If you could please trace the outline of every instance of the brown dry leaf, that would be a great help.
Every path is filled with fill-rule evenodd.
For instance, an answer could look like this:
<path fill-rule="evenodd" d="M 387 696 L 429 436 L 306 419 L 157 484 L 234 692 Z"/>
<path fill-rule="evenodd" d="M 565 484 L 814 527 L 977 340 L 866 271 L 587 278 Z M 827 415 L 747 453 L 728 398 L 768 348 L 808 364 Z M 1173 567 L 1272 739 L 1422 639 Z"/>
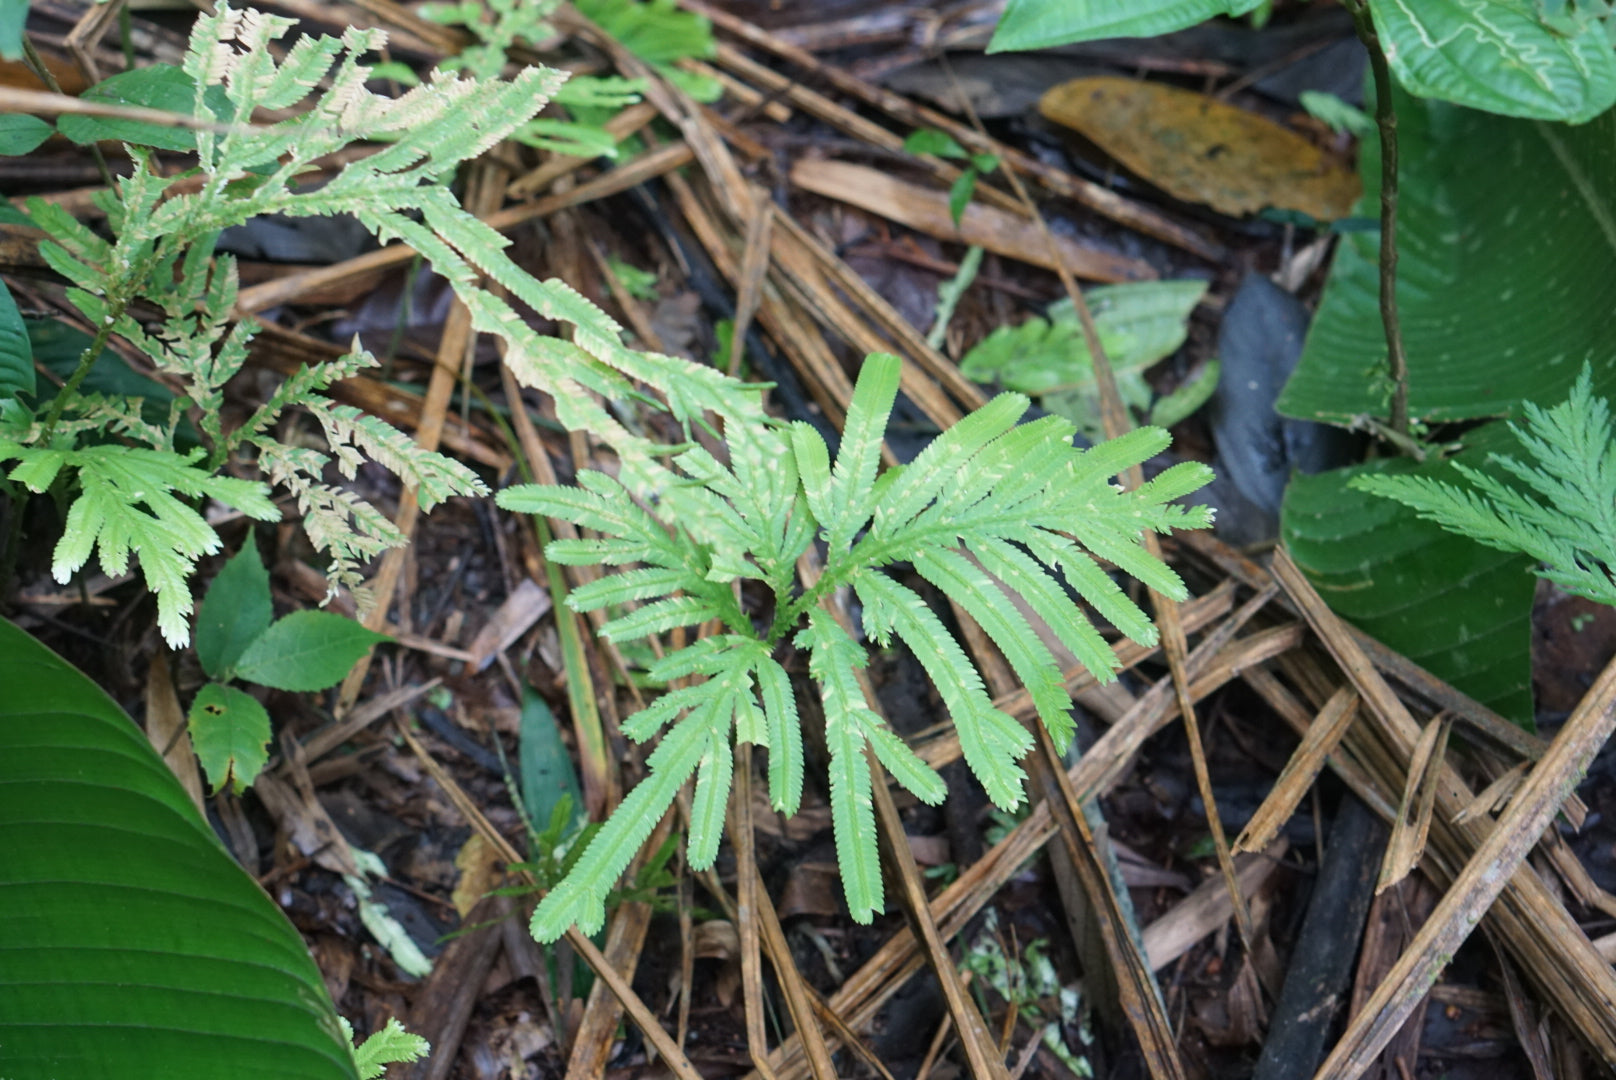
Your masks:
<path fill-rule="evenodd" d="M 502 858 L 499 852 L 478 833 L 473 833 L 456 855 L 455 867 L 461 872 L 451 895 L 451 900 L 463 921 L 484 896 L 499 884 Z"/>
<path fill-rule="evenodd" d="M 1041 115 L 1083 135 L 1135 173 L 1179 199 L 1204 204 L 1236 217 L 1271 207 L 1300 211 L 1324 222 L 1347 216 L 1360 191 L 1358 178 L 1303 137 L 1264 118 L 1197 93 L 1159 84 L 1117 77 L 1075 79 L 1049 90 L 1040 101 Z"/>

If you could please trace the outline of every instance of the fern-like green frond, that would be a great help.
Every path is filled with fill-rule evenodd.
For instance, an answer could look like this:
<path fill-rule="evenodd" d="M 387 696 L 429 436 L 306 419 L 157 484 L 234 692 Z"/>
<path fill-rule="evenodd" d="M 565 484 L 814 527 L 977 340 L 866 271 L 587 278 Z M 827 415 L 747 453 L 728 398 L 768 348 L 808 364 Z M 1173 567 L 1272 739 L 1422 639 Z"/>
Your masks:
<path fill-rule="evenodd" d="M 879 727 L 882 720 L 868 708 L 855 672 L 867 664 L 867 656 L 826 611 L 816 608 L 808 613 L 808 624 L 797 637 L 797 644 L 810 650 L 809 671 L 819 683 L 825 716 L 826 743 L 830 754 L 830 777 L 833 830 L 848 904 L 854 920 L 866 924 L 885 907 L 877 854 L 870 767 L 864 753 L 868 730 Z"/>
<path fill-rule="evenodd" d="M 708 868 L 716 857 L 732 776 L 731 730 L 737 713 L 744 709 L 753 691 L 748 663 L 757 654 L 742 649 L 728 667 L 717 668 L 706 681 L 669 692 L 625 723 L 624 733 L 638 740 L 649 738 L 660 725 L 681 711 L 687 712 L 646 760 L 651 774 L 632 790 L 606 824 L 595 835 L 565 880 L 548 895 L 533 915 L 532 930 L 539 941 L 552 942 L 575 923 L 587 934 L 604 925 L 604 899 L 692 773 L 698 774 L 687 857 L 693 868 Z M 707 658 L 726 655 L 709 649 L 702 651 Z"/>
<path fill-rule="evenodd" d="M 895 401 L 901 375 L 901 361 L 891 354 L 872 354 L 865 362 L 848 410 L 840 447 L 832 474 L 827 506 L 830 516 L 826 520 L 828 549 L 834 558 L 847 548 L 853 536 L 867 521 L 874 504 L 875 480 L 887 421 Z"/>
<path fill-rule="evenodd" d="M 1351 482 L 1354 487 L 1404 503 L 1445 528 L 1497 549 L 1525 553 L 1540 563 L 1539 574 L 1565 590 L 1602 603 L 1616 604 L 1616 451 L 1608 402 L 1593 395 L 1591 371 L 1586 364 L 1567 401 L 1548 409 L 1527 402 L 1525 427 L 1510 425 L 1530 460 L 1495 454 L 1489 460 L 1520 482 L 1518 487 L 1459 463 L 1453 466 L 1473 486 L 1465 488 L 1425 476 L 1377 474 L 1360 476 Z"/>
<path fill-rule="evenodd" d="M 996 804 L 1009 809 L 1021 800 L 1025 775 L 1016 762 L 1035 745 L 1031 732 L 994 705 L 972 660 L 921 596 L 890 577 L 884 568 L 906 562 L 981 625 L 1027 688 L 1043 723 L 1062 747 L 1071 740 L 1070 700 L 1054 658 L 1016 603 L 1021 603 L 1100 679 L 1115 677 L 1116 654 L 1068 592 L 1069 588 L 1135 641 L 1155 642 L 1155 627 L 1095 559 L 1103 557 L 1162 591 L 1182 592 L 1176 574 L 1144 551 L 1142 530 L 1205 526 L 1209 515 L 1167 503 L 1210 479 L 1203 466 L 1176 466 L 1132 493 L 1115 484 L 1116 474 L 1160 450 L 1166 433 L 1149 429 L 1087 452 L 1072 447 L 1072 424 L 1053 416 L 1018 425 L 1027 399 L 1003 394 L 934 440 L 910 465 L 877 476 L 884 430 L 898 390 L 900 365 L 893 357 L 872 357 L 860 374 L 835 462 L 818 431 L 799 421 L 782 431 L 727 419 L 724 446 L 691 446 L 674 457 L 656 497 L 637 497 L 616 481 L 581 473 L 579 489 L 518 487 L 500 495 L 501 505 L 561 517 L 605 534 L 604 538 L 553 542 L 546 551 L 557 562 L 647 564 L 583 588 L 575 606 L 648 602 L 605 627 L 609 635 L 647 634 L 717 615 L 727 629 L 670 654 L 650 669 L 656 679 L 707 679 L 666 693 L 623 724 L 630 737 L 646 739 L 682 714 L 670 741 L 696 716 L 721 720 L 726 737 L 767 745 L 771 804 L 789 814 L 801 803 L 803 739 L 789 677 L 772 652 L 788 640 L 806 651 L 825 710 L 833 825 L 847 899 L 855 918 L 866 921 L 883 906 L 872 797 L 872 758 L 924 801 L 940 800 L 946 791 L 939 778 L 867 707 L 857 675 L 867 655 L 822 605 L 832 591 L 851 586 L 863 606 L 864 632 L 884 644 L 901 637 L 924 666 L 955 723 L 965 758 Z M 726 750 L 702 750 L 698 796 L 713 822 L 732 766 Z M 792 566 L 817 534 L 827 544 L 822 573 L 811 587 L 798 586 Z M 732 580 L 759 580 L 773 595 L 773 618 L 762 631 L 768 611 L 733 604 Z M 692 839 L 692 856 L 707 857 L 717 834 L 705 825 Z"/>
<path fill-rule="evenodd" d="M 917 554 L 913 561 L 916 571 L 955 601 L 978 622 L 1008 660 L 1028 692 L 1044 724 L 1062 750 L 1069 743 L 1074 728 L 1069 715 L 1071 703 L 1053 656 L 998 584 L 972 562 L 956 552 L 944 549 L 928 549 Z"/>
<path fill-rule="evenodd" d="M 721 699 L 715 696 L 706 707 L 688 716 L 671 730 L 647 761 L 651 773 L 630 792 L 590 842 L 564 881 L 540 903 L 531 920 L 531 931 L 539 941 L 554 942 L 575 924 L 584 934 L 595 934 L 605 923 L 604 899 L 670 806 L 681 787 L 699 765 L 712 740 L 711 713 Z"/>
<path fill-rule="evenodd" d="M 882 573 L 864 573 L 854 579 L 858 597 L 864 606 L 865 632 L 885 645 L 893 632 L 903 639 L 923 666 L 953 719 L 968 764 L 996 806 L 1009 810 L 1021 802 L 1026 775 L 1016 763 L 1034 744 L 1032 737 L 1015 720 L 995 708 L 976 669 L 952 634 L 919 595 Z"/>
<path fill-rule="evenodd" d="M 726 809 L 732 781 L 733 763 L 729 730 L 713 733 L 698 767 L 695 789 L 692 800 L 687 856 L 691 868 L 698 871 L 710 869 L 715 861 L 722 836 Z M 732 710 L 736 702 L 731 698 L 728 703 Z"/>
<path fill-rule="evenodd" d="M 189 616 L 193 606 L 188 582 L 200 557 L 219 551 L 221 542 L 211 526 L 183 499 L 212 497 L 258 520 L 279 520 L 280 514 L 261 484 L 215 475 L 196 466 L 201 450 L 184 457 L 171 452 L 110 445 L 71 450 L 43 450 L 0 442 L 0 460 L 19 459 L 10 476 L 34 491 L 44 492 L 64 468 L 75 469 L 81 491 L 69 507 L 63 533 L 54 553 L 52 571 L 57 581 L 65 583 L 96 553 L 105 572 L 116 577 L 128 569 L 130 554 L 137 556 L 144 579 L 157 600 L 159 629 L 174 648 L 189 642 Z"/>
<path fill-rule="evenodd" d="M 802 733 L 794 694 L 786 671 L 765 650 L 754 666 L 757 685 L 762 702 L 768 735 L 767 744 L 769 749 L 768 772 L 771 805 L 776 811 L 790 815 L 795 814 L 801 803 L 804 769 Z"/>

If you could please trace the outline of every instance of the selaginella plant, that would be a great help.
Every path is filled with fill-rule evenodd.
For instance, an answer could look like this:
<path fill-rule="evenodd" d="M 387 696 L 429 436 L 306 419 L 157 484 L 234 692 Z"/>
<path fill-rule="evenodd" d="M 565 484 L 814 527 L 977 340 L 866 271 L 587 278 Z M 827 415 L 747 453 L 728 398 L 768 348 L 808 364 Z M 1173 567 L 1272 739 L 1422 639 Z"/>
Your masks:
<path fill-rule="evenodd" d="M 1070 702 L 1057 662 L 1015 602 L 1018 598 L 1099 679 L 1114 678 L 1116 656 L 1067 590 L 1071 589 L 1136 642 L 1155 642 L 1155 627 L 1095 560 L 1099 556 L 1166 595 L 1183 597 L 1182 582 L 1140 544 L 1140 530 L 1207 526 L 1209 511 L 1170 503 L 1209 482 L 1210 470 L 1194 462 L 1175 465 L 1132 492 L 1113 483 L 1115 475 L 1166 447 L 1165 431 L 1146 428 L 1088 450 L 1073 448 L 1071 423 L 1053 416 L 1018 425 L 1029 401 L 1004 393 L 938 437 L 913 463 L 878 474 L 883 436 L 899 383 L 900 361 L 878 354 L 865 361 L 833 466 L 821 436 L 806 423 L 729 425 L 721 456 L 695 444 L 672 459 L 681 479 L 645 501 L 603 472 L 580 472 L 577 487 L 523 486 L 501 492 L 500 506 L 572 521 L 598 536 L 551 542 L 547 556 L 563 564 L 633 566 L 575 589 L 568 601 L 579 612 L 635 604 L 602 626 L 604 636 L 621 643 L 685 626 L 711 624 L 717 629 L 658 661 L 649 672 L 656 681 L 688 680 L 624 722 L 624 734 L 643 742 L 672 723 L 647 761 L 651 773 L 627 797 L 532 918 L 535 935 L 552 941 L 575 923 L 588 933 L 603 925 L 605 896 L 692 773 L 696 778 L 687 854 L 693 868 L 708 868 L 716 857 L 731 783 L 735 742 L 767 748 L 770 799 L 779 812 L 794 814 L 802 798 L 804 765 L 800 724 L 791 684 L 777 653 L 789 644 L 804 649 L 824 707 L 833 824 L 845 891 L 853 918 L 866 922 L 883 907 L 867 749 L 904 786 L 929 804 L 942 801 L 945 785 L 868 706 L 858 676 L 867 652 L 826 601 L 847 588 L 862 607 L 863 634 L 884 645 L 901 637 L 924 666 L 956 725 L 965 759 L 998 806 L 1017 805 L 1025 776 L 1016 761 L 1034 745 L 1031 733 L 994 705 L 975 667 L 936 612 L 884 569 L 903 562 L 980 624 L 1011 664 L 1059 748 L 1071 740 Z M 822 539 L 823 571 L 799 584 L 798 559 Z"/>
<path fill-rule="evenodd" d="M 146 146 L 129 145 L 134 172 L 96 199 L 107 220 L 110 240 L 47 201 L 29 200 L 28 215 L 48 235 L 40 253 L 71 284 L 68 299 L 96 332 L 75 370 L 49 405 L 33 404 L 27 388 L 0 401 L 0 464 L 16 461 L 10 477 L 35 492 L 75 488 L 52 571 L 64 583 L 97 551 L 107 573 L 123 573 L 133 554 L 157 600 L 159 629 L 176 648 L 189 640 L 190 580 L 200 556 L 219 550 L 217 534 L 192 504 L 209 497 L 259 520 L 280 518 L 266 483 L 222 474 L 231 464 L 259 474 L 292 495 L 309 537 L 331 560 L 330 581 L 359 590 L 361 564 L 404 539 L 384 514 L 324 475 L 332 462 L 349 479 L 366 457 L 390 469 L 413 488 L 422 507 L 487 489 L 465 466 L 423 449 L 379 419 L 331 402 L 322 391 L 376 362 L 364 351 L 292 375 L 243 423 L 227 431 L 222 421 L 223 385 L 244 366 L 257 325 L 234 317 L 238 280 L 233 259 L 213 254 L 218 232 L 265 213 L 299 217 L 351 214 L 383 241 L 403 239 L 424 256 L 470 310 L 474 329 L 505 339 L 509 367 L 523 383 L 552 394 L 562 423 L 599 434 L 617 450 L 629 483 L 653 486 L 663 471 L 645 440 L 626 431 L 599 400 L 627 396 L 634 382 L 662 395 L 681 421 L 708 410 L 740 418 L 762 416 L 757 393 L 704 368 L 623 347 L 617 325 L 562 282 L 536 280 L 508 259 L 505 238 L 461 208 L 448 186 L 454 170 L 522 129 L 565 78 L 549 68 L 529 67 L 508 82 L 442 74 L 394 99 L 366 90 L 371 71 L 359 59 L 386 41 L 381 31 L 350 29 L 340 39 L 303 36 L 279 60 L 271 47 L 295 24 L 291 20 L 221 5 L 196 21 L 181 68 L 139 69 L 142 85 L 181 83 L 189 89 L 193 114 L 210 122 L 177 148 L 194 148 L 197 168 L 173 178 L 159 173 Z M 80 393 L 82 383 L 114 336 L 135 349 L 188 392 L 162 423 L 146 417 L 142 400 Z M 571 342 L 537 334 L 479 275 L 499 284 L 542 316 L 573 325 Z M 293 409 L 311 416 L 325 433 L 327 452 L 280 441 L 274 428 Z M 383 145 L 316 186 L 297 182 L 327 157 L 365 140 Z M 203 445 L 180 448 L 181 423 L 191 417 Z M 250 123 L 259 108 L 293 114 L 266 126 Z M 147 126 L 168 139 L 176 130 Z M 142 322 L 143 307 L 162 314 Z"/>
<path fill-rule="evenodd" d="M 382 240 L 404 240 L 450 283 L 476 330 L 503 338 L 506 363 L 522 383 L 551 395 L 561 424 L 593 435 L 612 448 L 616 475 L 583 471 L 578 488 L 528 487 L 503 493 L 502 506 L 569 519 L 600 535 L 550 545 L 560 562 L 636 565 L 574 591 L 578 610 L 637 604 L 604 628 L 618 642 L 714 621 L 720 630 L 664 657 L 652 674 L 685 682 L 624 724 L 641 741 L 673 723 L 649 759 L 650 770 L 535 914 L 534 933 L 551 941 L 573 923 L 599 928 L 607 893 L 687 777 L 697 775 L 688 861 L 708 867 L 717 853 L 737 740 L 768 748 L 771 801 L 793 812 L 803 792 L 802 733 L 780 649 L 802 647 L 825 707 L 836 837 L 851 910 L 864 921 L 882 908 L 866 748 L 910 790 L 937 802 L 943 785 L 865 703 L 857 673 L 866 651 L 825 602 L 847 588 L 863 607 L 863 633 L 883 644 L 898 636 L 915 650 L 955 720 L 966 759 L 1001 807 L 1019 802 L 1029 732 L 993 705 L 978 674 L 937 613 L 884 569 L 904 562 L 980 623 L 1026 685 L 1040 717 L 1062 747 L 1070 740 L 1069 702 L 1054 658 L 1012 600 L 1018 596 L 1098 678 L 1112 677 L 1115 657 L 1067 590 L 1077 593 L 1131 639 L 1153 642 L 1155 629 L 1095 560 L 1104 559 L 1161 592 L 1183 595 L 1178 578 L 1139 545 L 1140 530 L 1206 526 L 1207 512 L 1168 504 L 1210 479 L 1204 466 L 1178 465 L 1131 493 L 1112 478 L 1166 446 L 1166 432 L 1148 428 L 1085 452 L 1071 446 L 1072 425 L 1052 417 L 1017 426 L 1028 400 L 1007 393 L 956 425 L 909 465 L 877 476 L 882 435 L 898 386 L 898 361 L 875 356 L 861 373 L 836 462 L 812 428 L 770 421 L 759 390 L 689 361 L 625 348 L 618 325 L 560 281 L 536 281 L 507 258 L 504 237 L 460 208 L 446 183 L 453 171 L 532 121 L 562 76 L 533 66 L 506 83 L 439 73 L 396 99 L 369 92 L 361 55 L 384 41 L 377 30 L 299 39 L 279 60 L 271 48 L 292 22 L 223 5 L 197 21 L 182 68 L 197 116 L 216 122 L 195 132 L 196 170 L 178 178 L 160 176 L 144 149 L 130 147 L 136 171 L 102 199 L 110 240 L 38 200 L 28 212 L 49 235 L 44 257 L 74 285 L 68 296 L 97 335 L 58 397 L 43 409 L 13 395 L 0 413 L 0 458 L 31 491 L 78 483 L 53 569 L 65 581 L 99 547 L 103 568 L 118 573 L 137 555 L 170 643 L 185 641 L 194 563 L 219 540 L 191 502 L 210 496 L 257 518 L 279 517 L 264 482 L 221 475 L 226 467 L 257 471 L 292 494 L 313 542 L 332 557 L 333 583 L 359 584 L 359 563 L 400 538 L 381 514 L 323 476 L 332 460 L 348 476 L 367 455 L 414 485 L 423 507 L 482 486 L 464 467 L 422 451 L 384 423 L 332 404 L 321 391 L 373 362 L 364 352 L 292 376 L 245 423 L 226 431 L 220 418 L 224 383 L 246 363 L 254 325 L 232 320 L 237 278 L 231 259 L 211 257 L 217 231 L 261 215 L 353 215 Z M 203 446 L 178 450 L 183 406 L 154 426 L 137 401 L 79 394 L 82 381 L 114 335 L 186 386 Z M 687 439 L 674 453 L 624 426 L 606 403 L 632 398 L 665 410 Z M 272 429 L 293 408 L 316 418 L 329 452 L 281 443 Z M 312 188 L 296 182 L 322 158 L 363 140 L 386 144 Z M 485 280 L 499 285 L 542 317 L 571 325 L 570 341 L 537 334 Z M 817 540 L 825 544 L 823 572 L 801 582 L 797 562 Z M 716 423 L 722 451 L 703 450 L 692 430 Z M 293 115 L 265 126 L 248 123 L 258 107 Z M 163 313 L 153 325 L 140 322 L 141 303 Z"/>
<path fill-rule="evenodd" d="M 1509 426 L 1531 460 L 1524 462 L 1510 455 L 1490 454 L 1489 462 L 1514 482 L 1454 462 L 1453 466 L 1470 486 L 1461 486 L 1420 475 L 1374 474 L 1355 477 L 1353 487 L 1406 504 L 1442 527 L 1497 549 L 1525 554 L 1539 563 L 1538 574 L 1566 591 L 1602 603 L 1616 605 L 1616 448 L 1608 402 L 1593 395 L 1591 368 L 1586 365 L 1567 400 L 1549 409 L 1525 402 L 1525 427 Z"/>

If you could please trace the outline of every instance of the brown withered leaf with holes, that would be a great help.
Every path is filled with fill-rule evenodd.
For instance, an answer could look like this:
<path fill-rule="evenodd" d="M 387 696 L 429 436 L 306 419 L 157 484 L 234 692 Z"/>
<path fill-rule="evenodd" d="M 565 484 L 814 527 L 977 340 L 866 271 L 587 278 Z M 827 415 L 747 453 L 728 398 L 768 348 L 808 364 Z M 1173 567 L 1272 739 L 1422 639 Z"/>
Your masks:
<path fill-rule="evenodd" d="M 1243 216 L 1270 207 L 1299 211 L 1323 222 L 1348 216 L 1361 189 L 1356 174 L 1301 136 L 1258 115 L 1203 95 L 1165 85 L 1118 77 L 1095 77 L 1072 80 L 1049 90 L 1040 101 L 1040 112 L 1048 119 L 1078 132 L 1133 172 L 1179 200 L 1205 204 L 1228 215 Z"/>

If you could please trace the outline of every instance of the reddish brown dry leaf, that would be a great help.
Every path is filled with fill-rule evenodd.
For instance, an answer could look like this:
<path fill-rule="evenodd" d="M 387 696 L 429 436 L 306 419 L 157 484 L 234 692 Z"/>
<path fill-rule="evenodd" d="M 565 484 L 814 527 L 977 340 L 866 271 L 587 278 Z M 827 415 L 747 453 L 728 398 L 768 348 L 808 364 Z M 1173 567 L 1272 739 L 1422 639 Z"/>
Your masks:
<path fill-rule="evenodd" d="M 1208 205 L 1230 215 L 1246 215 L 1268 207 L 1297 210 L 1324 222 L 1347 216 L 1361 189 L 1356 175 L 1301 136 L 1262 117 L 1205 96 L 1166 85 L 1116 77 L 1096 77 L 1070 81 L 1048 91 L 1039 104 L 1044 117 L 1075 130 L 1137 174 L 1177 198 Z"/>

